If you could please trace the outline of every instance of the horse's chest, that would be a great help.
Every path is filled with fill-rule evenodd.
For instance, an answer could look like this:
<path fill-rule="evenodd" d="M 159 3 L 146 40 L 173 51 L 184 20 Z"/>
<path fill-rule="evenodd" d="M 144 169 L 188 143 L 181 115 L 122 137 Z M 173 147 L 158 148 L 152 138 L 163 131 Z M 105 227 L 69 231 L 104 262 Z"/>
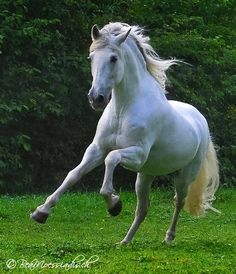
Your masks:
<path fill-rule="evenodd" d="M 107 140 L 110 145 L 112 149 L 117 149 L 124 148 L 130 146 L 136 145 L 142 139 L 140 138 L 144 133 L 144 129 L 142 125 L 141 124 L 131 123 L 127 121 L 119 121 L 115 123 L 114 123 L 110 129 L 110 134 L 107 135 Z"/>

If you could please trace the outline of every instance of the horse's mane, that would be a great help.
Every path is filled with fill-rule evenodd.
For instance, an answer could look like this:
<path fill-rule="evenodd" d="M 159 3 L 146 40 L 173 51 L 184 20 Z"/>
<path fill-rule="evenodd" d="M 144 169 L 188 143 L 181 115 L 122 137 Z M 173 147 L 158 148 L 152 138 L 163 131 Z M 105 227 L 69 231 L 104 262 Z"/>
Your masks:
<path fill-rule="evenodd" d="M 110 23 L 104 26 L 100 31 L 101 37 L 93 42 L 90 47 L 90 51 L 94 51 L 96 48 L 103 47 L 111 43 L 111 37 L 118 35 L 123 32 L 127 32 L 131 28 L 130 32 L 129 37 L 131 36 L 135 41 L 140 50 L 143 55 L 146 62 L 147 68 L 150 73 L 159 83 L 165 92 L 166 81 L 167 81 L 166 71 L 170 66 L 178 63 L 179 61 L 177 59 L 173 59 L 165 60 L 161 59 L 155 51 L 150 44 L 150 38 L 143 34 L 144 29 L 138 26 L 131 26 L 127 24 L 123 23 L 115 22 L 117 23 Z"/>

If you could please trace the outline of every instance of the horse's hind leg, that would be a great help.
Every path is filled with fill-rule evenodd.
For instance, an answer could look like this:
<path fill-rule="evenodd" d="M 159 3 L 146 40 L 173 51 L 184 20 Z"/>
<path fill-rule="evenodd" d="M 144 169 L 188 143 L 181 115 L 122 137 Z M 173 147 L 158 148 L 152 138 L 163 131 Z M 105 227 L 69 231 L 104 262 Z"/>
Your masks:
<path fill-rule="evenodd" d="M 176 232 L 176 228 L 180 212 L 183 207 L 185 203 L 185 199 L 187 195 L 189 185 L 194 181 L 198 174 L 200 169 L 201 163 L 200 159 L 196 158 L 193 162 L 180 171 L 179 175 L 176 177 L 175 182 L 175 188 L 176 192 L 175 199 L 175 209 L 172 220 L 171 224 L 168 230 L 167 230 L 164 242 L 168 244 L 170 244 L 175 238 Z"/>
<path fill-rule="evenodd" d="M 149 194 L 152 182 L 153 182 L 154 177 L 152 176 L 148 176 L 140 174 L 139 175 L 138 173 L 135 187 L 137 198 L 137 203 L 134 221 L 133 222 L 127 234 L 123 240 L 121 242 L 122 244 L 126 244 L 130 242 L 138 229 L 140 225 L 144 220 L 147 214 L 149 206 Z"/>
<path fill-rule="evenodd" d="M 175 203 L 175 209 L 171 224 L 169 228 L 166 233 L 165 239 L 165 243 L 170 244 L 175 238 L 176 232 L 176 228 L 180 212 L 184 205 L 184 200 L 187 194 L 187 191 L 184 189 L 183 189 L 180 191 L 179 192 L 176 188 Z"/>

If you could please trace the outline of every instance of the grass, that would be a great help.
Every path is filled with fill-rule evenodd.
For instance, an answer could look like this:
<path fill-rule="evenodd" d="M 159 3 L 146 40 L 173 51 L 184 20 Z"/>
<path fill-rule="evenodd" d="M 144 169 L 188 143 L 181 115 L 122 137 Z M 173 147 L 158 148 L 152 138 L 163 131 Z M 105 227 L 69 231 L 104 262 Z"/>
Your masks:
<path fill-rule="evenodd" d="M 99 194 L 91 193 L 82 194 L 78 193 L 71 193 L 63 196 L 45 225 L 38 224 L 29 219 L 29 211 L 44 201 L 46 195 L 13 197 L 5 196 L 0 197 L 0 273 L 127 273 L 236 273 L 236 190 L 219 190 L 215 207 L 222 211 L 221 216 L 211 211 L 203 218 L 193 218 L 183 211 L 178 227 L 177 237 L 172 247 L 161 244 L 170 221 L 173 210 L 172 193 L 159 190 L 153 191 L 151 195 L 151 208 L 148 216 L 137 233 L 132 243 L 126 246 L 115 245 L 124 237 L 132 221 L 136 202 L 135 194 L 130 192 L 121 192 L 124 207 L 120 216 L 114 218 L 107 214 L 104 203 Z M 77 265 L 73 266 L 73 261 L 77 261 Z"/>

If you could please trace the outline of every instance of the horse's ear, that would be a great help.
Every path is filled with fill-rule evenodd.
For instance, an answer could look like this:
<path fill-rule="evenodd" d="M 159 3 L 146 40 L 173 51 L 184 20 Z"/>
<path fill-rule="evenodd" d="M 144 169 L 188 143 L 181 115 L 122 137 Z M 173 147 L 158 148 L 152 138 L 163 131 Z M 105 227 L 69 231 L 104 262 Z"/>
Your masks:
<path fill-rule="evenodd" d="M 126 33 L 122 33 L 117 36 L 114 41 L 115 44 L 119 46 L 120 45 L 126 40 L 131 30 L 131 27 Z"/>
<path fill-rule="evenodd" d="M 92 27 L 91 32 L 91 37 L 93 41 L 98 39 L 101 35 L 100 31 L 97 25 L 96 24 Z"/>

